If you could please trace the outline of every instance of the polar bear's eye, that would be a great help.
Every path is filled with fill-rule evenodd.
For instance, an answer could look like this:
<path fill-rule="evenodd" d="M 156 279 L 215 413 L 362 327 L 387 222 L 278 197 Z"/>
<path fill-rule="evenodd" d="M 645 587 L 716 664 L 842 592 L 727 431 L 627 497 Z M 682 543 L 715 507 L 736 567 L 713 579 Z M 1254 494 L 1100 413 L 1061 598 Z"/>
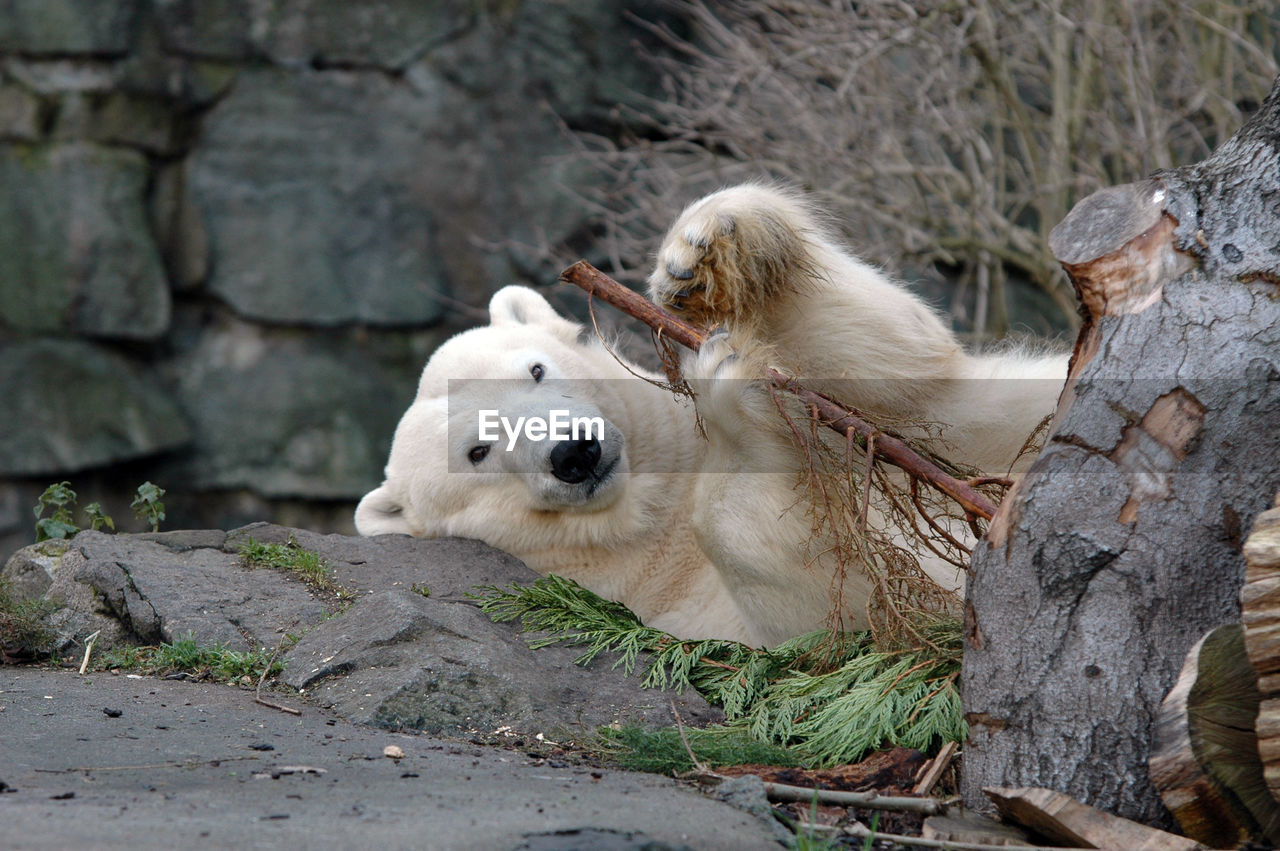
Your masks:
<path fill-rule="evenodd" d="M 536 382 L 540 382 L 545 376 L 545 367 L 539 363 L 535 363 L 530 366 L 530 373 Z"/>
<path fill-rule="evenodd" d="M 484 444 L 473 447 L 468 453 L 468 460 L 474 465 L 478 464 L 486 458 L 489 452 L 489 446 Z"/>

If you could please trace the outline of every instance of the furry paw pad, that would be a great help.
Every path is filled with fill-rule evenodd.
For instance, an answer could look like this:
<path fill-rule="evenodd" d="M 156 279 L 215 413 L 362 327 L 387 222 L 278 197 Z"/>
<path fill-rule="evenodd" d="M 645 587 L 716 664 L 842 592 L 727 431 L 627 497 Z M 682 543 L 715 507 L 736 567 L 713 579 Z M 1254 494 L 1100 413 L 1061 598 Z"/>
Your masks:
<path fill-rule="evenodd" d="M 718 192 L 689 207 L 674 224 L 662 244 L 655 270 L 649 278 L 651 299 L 689 321 L 704 327 L 723 324 L 735 329 L 752 325 L 765 315 L 769 299 L 794 286 L 796 275 L 803 273 L 806 247 L 804 235 L 809 229 L 807 208 L 786 192 L 761 186 L 742 186 Z"/>

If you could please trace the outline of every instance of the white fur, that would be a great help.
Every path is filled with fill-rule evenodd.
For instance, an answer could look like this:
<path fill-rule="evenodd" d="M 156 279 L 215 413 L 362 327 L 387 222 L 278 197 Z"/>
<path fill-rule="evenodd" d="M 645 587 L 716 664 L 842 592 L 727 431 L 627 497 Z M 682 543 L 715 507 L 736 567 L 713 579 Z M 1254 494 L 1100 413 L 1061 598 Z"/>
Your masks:
<path fill-rule="evenodd" d="M 1038 358 L 1016 353 L 987 357 L 968 356 L 942 321 L 919 299 L 841 249 L 801 197 L 769 187 L 744 185 L 713 194 L 686 209 L 664 240 L 650 284 L 653 298 L 678 311 L 690 283 L 705 283 L 738 294 L 767 291 L 767 299 L 743 299 L 734 310 L 699 316 L 726 329 L 685 362 L 706 427 L 707 444 L 697 436 L 692 410 L 662 390 L 634 377 L 595 341 L 580 341 L 581 326 L 559 317 L 539 294 L 516 286 L 500 290 L 490 304 L 492 324 L 456 336 L 437 349 L 424 370 L 417 398 L 398 426 L 383 485 L 363 498 L 355 516 L 359 533 L 475 537 L 514 554 L 540 572 L 561 574 L 632 608 L 647 623 L 685 637 L 715 636 L 766 646 L 822 625 L 829 611 L 833 566 L 811 539 L 811 520 L 795 486 L 801 463 L 759 375 L 770 364 L 874 416 L 943 423 L 946 454 L 992 473 L 1006 473 L 1027 435 L 1052 408 L 1067 368 L 1063 357 Z M 617 460 L 613 475 L 591 492 L 553 480 L 540 447 L 524 441 L 513 453 L 495 452 L 474 468 L 467 460 L 479 406 L 528 412 L 563 403 L 602 414 L 612 426 L 602 451 Z M 846 626 L 864 627 L 869 581 L 859 574 L 845 580 Z M 535 361 L 553 378 L 617 380 L 569 384 L 571 400 L 529 377 Z M 962 585 L 953 568 L 927 564 L 934 577 L 953 588 Z M 745 269 L 764 269 L 777 280 L 748 280 Z M 465 386 L 456 379 L 507 378 Z"/>

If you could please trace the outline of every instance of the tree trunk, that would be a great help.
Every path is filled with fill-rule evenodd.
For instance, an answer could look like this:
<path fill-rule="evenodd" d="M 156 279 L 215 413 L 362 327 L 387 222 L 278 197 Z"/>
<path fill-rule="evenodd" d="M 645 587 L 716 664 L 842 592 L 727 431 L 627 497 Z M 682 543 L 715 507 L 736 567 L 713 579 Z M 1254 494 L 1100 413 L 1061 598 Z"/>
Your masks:
<path fill-rule="evenodd" d="M 1156 715 L 1191 646 L 1213 626 L 1239 619 L 1244 566 L 1239 547 L 1256 514 L 1270 506 L 1280 482 L 1280 79 L 1257 115 L 1206 161 L 1102 192 L 1081 201 L 1051 235 L 1050 246 L 1073 279 L 1085 317 L 1047 448 L 1001 506 L 983 543 L 975 550 L 966 610 L 963 699 L 971 734 L 963 758 L 963 793 L 969 806 L 986 807 L 982 786 L 1051 787 L 1106 811 L 1156 825 L 1170 822 L 1146 771 Z"/>

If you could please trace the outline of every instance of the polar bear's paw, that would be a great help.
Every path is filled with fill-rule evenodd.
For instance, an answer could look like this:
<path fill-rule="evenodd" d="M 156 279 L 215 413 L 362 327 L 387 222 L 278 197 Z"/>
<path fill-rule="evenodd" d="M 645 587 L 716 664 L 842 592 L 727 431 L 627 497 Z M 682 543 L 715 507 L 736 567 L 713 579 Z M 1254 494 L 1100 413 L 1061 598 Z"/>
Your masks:
<path fill-rule="evenodd" d="M 813 265 L 809 260 L 810 240 L 815 232 L 812 213 L 802 201 L 784 191 L 766 186 L 749 185 L 730 188 L 706 197 L 684 211 L 667 234 L 658 255 L 656 267 L 649 279 L 651 299 L 687 320 L 703 327 L 723 325 L 735 332 L 756 330 L 767 315 L 772 300 L 800 285 Z"/>
<path fill-rule="evenodd" d="M 728 332 L 723 328 L 716 328 L 702 344 L 697 352 L 687 363 L 683 373 L 697 394 L 700 385 L 719 379 L 739 377 L 737 367 L 739 359 L 731 344 Z"/>
<path fill-rule="evenodd" d="M 757 397 L 768 399 L 769 395 L 760 381 L 760 366 L 750 358 L 743 358 L 734 350 L 730 335 L 724 328 L 717 328 L 702 344 L 697 353 L 686 360 L 684 374 L 697 402 L 698 410 L 708 428 L 730 423 L 730 429 L 741 428 L 746 407 Z"/>

